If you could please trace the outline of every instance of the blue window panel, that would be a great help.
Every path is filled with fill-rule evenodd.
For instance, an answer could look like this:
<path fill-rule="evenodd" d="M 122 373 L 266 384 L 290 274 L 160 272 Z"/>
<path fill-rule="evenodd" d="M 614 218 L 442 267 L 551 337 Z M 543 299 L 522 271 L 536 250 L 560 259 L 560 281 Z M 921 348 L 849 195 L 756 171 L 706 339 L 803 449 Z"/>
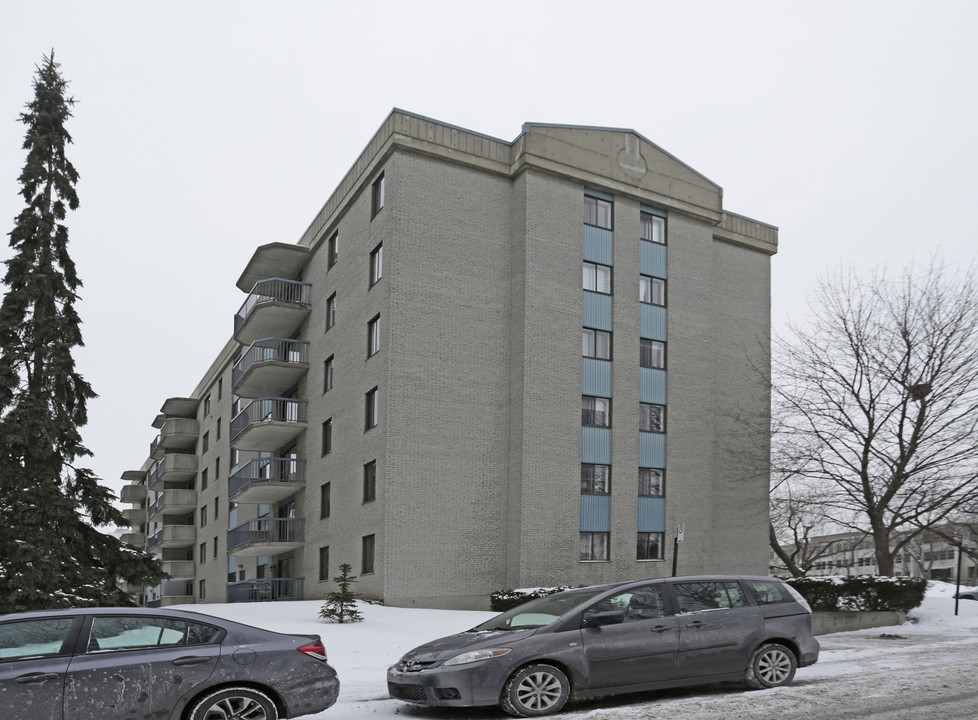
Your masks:
<path fill-rule="evenodd" d="M 641 304 L 640 309 L 640 333 L 642 338 L 657 340 L 665 342 L 667 339 L 667 311 L 664 307 L 646 304 Z"/>
<path fill-rule="evenodd" d="M 606 192 L 589 188 L 584 188 L 584 194 L 587 195 L 612 202 L 614 201 L 614 196 Z"/>
<path fill-rule="evenodd" d="M 664 498 L 652 497 L 638 497 L 638 504 L 637 532 L 664 532 L 665 524 L 665 503 Z"/>
<path fill-rule="evenodd" d="M 667 250 L 666 246 L 661 244 L 642 240 L 640 243 L 640 270 L 641 274 L 663 278 L 667 278 L 667 264 L 666 262 Z"/>
<path fill-rule="evenodd" d="M 641 207 L 642 212 L 658 216 L 664 218 L 668 218 L 667 212 L 663 210 L 642 204 Z"/>
<path fill-rule="evenodd" d="M 607 331 L 613 331 L 612 296 L 589 291 L 583 291 L 583 323 L 585 327 Z"/>
<path fill-rule="evenodd" d="M 667 404 L 667 395 L 666 391 L 667 385 L 667 378 L 666 371 L 660 369 L 646 368 L 640 368 L 640 402 L 659 404 L 663 405 Z"/>
<path fill-rule="evenodd" d="M 610 532 L 610 495 L 588 495 L 581 495 L 580 532 Z"/>
<path fill-rule="evenodd" d="M 663 433 L 658 433 L 640 432 L 639 459 L 639 466 L 644 467 L 665 467 L 665 445 L 666 435 Z"/>
<path fill-rule="evenodd" d="M 583 358 L 583 367 L 582 395 L 589 395 L 603 397 L 612 397 L 612 365 L 610 361 L 591 358 Z"/>
<path fill-rule="evenodd" d="M 613 266 L 613 234 L 611 230 L 588 225 L 584 225 L 583 260 L 609 266 Z"/>
<path fill-rule="evenodd" d="M 582 427 L 582 462 L 600 464 L 611 464 L 611 428 Z"/>

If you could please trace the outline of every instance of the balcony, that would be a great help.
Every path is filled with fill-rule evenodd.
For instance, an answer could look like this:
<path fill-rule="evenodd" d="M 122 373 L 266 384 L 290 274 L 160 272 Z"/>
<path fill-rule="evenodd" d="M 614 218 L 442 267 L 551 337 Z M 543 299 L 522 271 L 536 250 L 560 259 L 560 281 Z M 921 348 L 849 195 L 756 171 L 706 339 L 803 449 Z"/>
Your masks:
<path fill-rule="evenodd" d="M 148 550 L 179 547 L 185 547 L 193 545 L 196 539 L 196 528 L 192 525 L 165 525 L 146 540 L 146 546 Z"/>
<path fill-rule="evenodd" d="M 126 519 L 129 525 L 134 527 L 140 525 L 146 521 L 147 517 L 147 510 L 143 507 L 138 507 L 134 508 L 127 508 L 122 510 L 122 514 Z"/>
<path fill-rule="evenodd" d="M 295 439 L 306 428 L 307 401 L 291 398 L 268 397 L 251 400 L 231 421 L 231 445 L 236 449 L 250 451 L 261 451 L 286 445 Z"/>
<path fill-rule="evenodd" d="M 123 486 L 121 492 L 120 501 L 124 503 L 140 504 L 147 499 L 147 490 L 146 485 L 141 484 L 131 484 Z"/>
<path fill-rule="evenodd" d="M 302 600 L 304 578 L 262 578 L 228 583 L 227 590 L 227 599 L 229 603 L 250 602 L 259 602 L 283 600 Z"/>
<path fill-rule="evenodd" d="M 161 564 L 164 571 L 173 579 L 190 579 L 194 578 L 195 570 L 194 562 L 192 560 L 172 561 L 163 560 Z"/>
<path fill-rule="evenodd" d="M 230 476 L 228 484 L 229 497 L 233 502 L 251 504 L 274 504 L 292 495 L 305 487 L 305 460 L 293 458 L 258 458 L 248 462 Z"/>
<path fill-rule="evenodd" d="M 187 489 L 171 489 L 162 491 L 159 496 L 147 509 L 147 517 L 152 518 L 158 514 L 168 515 L 179 514 L 185 514 L 195 511 L 197 504 L 197 491 Z"/>
<path fill-rule="evenodd" d="M 234 366 L 232 374 L 232 381 L 235 394 L 247 398 L 281 395 L 296 385 L 308 369 L 308 342 L 276 338 L 264 338 L 251 344 Z"/>
<path fill-rule="evenodd" d="M 147 601 L 147 607 L 156 608 L 182 604 L 190 604 L 194 603 L 193 591 L 193 584 L 189 577 L 180 579 L 164 580 L 160 586 L 159 597 L 153 600 Z"/>
<path fill-rule="evenodd" d="M 196 455 L 187 454 L 167 453 L 148 474 L 148 488 L 153 489 L 159 489 L 158 483 L 186 481 L 195 479 L 198 467 L 198 459 Z"/>
<path fill-rule="evenodd" d="M 228 554 L 243 557 L 272 556 L 301 547 L 304 543 L 304 518 L 276 518 L 264 517 L 247 521 L 230 530 L 228 534 Z"/>
<path fill-rule="evenodd" d="M 143 548 L 146 543 L 146 537 L 144 532 L 130 532 L 128 533 L 123 533 L 120 538 L 122 542 L 132 545 L 139 548 Z"/>
<path fill-rule="evenodd" d="M 196 419 L 190 418 L 172 417 L 165 420 L 162 425 L 160 434 L 155 438 L 150 447 L 150 456 L 159 461 L 168 450 L 190 450 L 195 447 L 199 433 L 199 424 Z"/>
<path fill-rule="evenodd" d="M 296 278 L 300 276 L 310 254 L 310 248 L 288 243 L 274 242 L 258 247 L 235 285 L 244 292 L 248 292 L 258 281 L 271 277 Z"/>
<path fill-rule="evenodd" d="M 311 283 L 301 282 L 279 278 L 271 278 L 256 282 L 251 292 L 235 316 L 234 329 L 234 339 L 241 344 L 249 344 L 261 338 L 292 335 L 310 312 Z"/>

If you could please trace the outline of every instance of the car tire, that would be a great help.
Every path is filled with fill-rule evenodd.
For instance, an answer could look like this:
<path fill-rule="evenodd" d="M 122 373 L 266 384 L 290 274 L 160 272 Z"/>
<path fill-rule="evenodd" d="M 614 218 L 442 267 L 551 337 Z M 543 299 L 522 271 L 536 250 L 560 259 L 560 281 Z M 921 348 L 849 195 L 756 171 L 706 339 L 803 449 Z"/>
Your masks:
<path fill-rule="evenodd" d="M 775 643 L 761 645 L 752 655 L 745 676 L 745 682 L 750 688 L 759 689 L 777 687 L 790 683 L 794 676 L 797 668 L 797 660 L 793 651 L 783 645 Z"/>
<path fill-rule="evenodd" d="M 187 720 L 225 720 L 225 718 L 248 718 L 248 720 L 279 720 L 278 710 L 272 699 L 262 692 L 251 688 L 234 687 L 217 690 L 204 696 L 196 703 Z"/>
<path fill-rule="evenodd" d="M 555 666 L 547 664 L 534 664 L 522 668 L 511 676 L 506 683 L 501 696 L 500 705 L 505 712 L 516 717 L 533 717 L 542 716 L 558 712 L 566 703 L 570 696 L 570 683 L 565 673 Z"/>

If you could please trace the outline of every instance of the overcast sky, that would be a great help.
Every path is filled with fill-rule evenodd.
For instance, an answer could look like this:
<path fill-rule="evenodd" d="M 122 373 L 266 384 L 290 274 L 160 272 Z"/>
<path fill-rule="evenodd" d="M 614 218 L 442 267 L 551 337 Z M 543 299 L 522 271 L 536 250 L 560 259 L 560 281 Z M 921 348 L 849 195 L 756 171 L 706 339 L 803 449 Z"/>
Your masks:
<path fill-rule="evenodd" d="M 801 318 L 818 275 L 846 262 L 865 272 L 883 262 L 895 270 L 938 254 L 949 265 L 969 264 L 976 256 L 974 215 L 978 205 L 978 2 L 771 2 L 639 1 L 347 2 L 32 2 L 0 3 L 0 226 L 6 236 L 22 206 L 16 181 L 24 162 L 20 113 L 31 98 L 34 67 L 52 47 L 77 103 L 69 128 L 75 142 L 70 158 L 80 173 L 80 209 L 68 218 L 71 251 L 84 284 L 80 308 L 86 347 L 76 353 L 79 369 L 98 393 L 83 437 L 96 456 L 89 464 L 118 493 L 121 472 L 141 467 L 155 433 L 150 425 L 166 397 L 189 395 L 231 334 L 233 315 L 245 297 L 234 284 L 256 246 L 273 241 L 296 242 L 393 106 L 511 142 L 525 121 L 632 128 L 724 188 L 724 208 L 780 227 L 780 251 L 773 261 L 773 321 Z M 10 256 L 5 236 L 0 257 Z"/>

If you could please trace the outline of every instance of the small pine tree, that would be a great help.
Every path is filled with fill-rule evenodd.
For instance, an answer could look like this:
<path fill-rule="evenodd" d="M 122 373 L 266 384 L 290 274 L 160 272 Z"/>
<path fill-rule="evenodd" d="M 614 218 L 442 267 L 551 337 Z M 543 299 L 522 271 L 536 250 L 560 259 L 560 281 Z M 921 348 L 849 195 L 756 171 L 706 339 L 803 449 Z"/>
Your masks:
<path fill-rule="evenodd" d="M 342 563 L 340 567 L 340 575 L 333 578 L 339 589 L 328 594 L 327 599 L 319 613 L 320 618 L 334 620 L 340 623 L 351 622 L 360 622 L 364 619 L 355 602 L 360 596 L 351 589 L 352 584 L 356 582 L 356 576 L 351 575 L 352 566 L 348 563 Z"/>
<path fill-rule="evenodd" d="M 79 207 L 75 186 L 79 176 L 64 152 L 72 140 L 65 127 L 74 103 L 51 53 L 37 69 L 34 84 L 35 96 L 19 119 L 28 127 L 23 147 L 28 156 L 19 179 L 25 205 L 9 235 L 13 255 L 6 260 L 5 291 L 0 308 L 0 613 L 58 607 L 132 604 L 131 598 L 120 588 L 120 581 L 138 585 L 155 585 L 164 576 L 158 559 L 96 529 L 100 526 L 129 524 L 113 503 L 114 496 L 91 470 L 75 464 L 92 453 L 83 445 L 79 429 L 87 423 L 87 401 L 97 396 L 75 367 L 71 349 L 83 344 L 75 305 L 81 284 L 68 251 L 67 211 Z"/>

